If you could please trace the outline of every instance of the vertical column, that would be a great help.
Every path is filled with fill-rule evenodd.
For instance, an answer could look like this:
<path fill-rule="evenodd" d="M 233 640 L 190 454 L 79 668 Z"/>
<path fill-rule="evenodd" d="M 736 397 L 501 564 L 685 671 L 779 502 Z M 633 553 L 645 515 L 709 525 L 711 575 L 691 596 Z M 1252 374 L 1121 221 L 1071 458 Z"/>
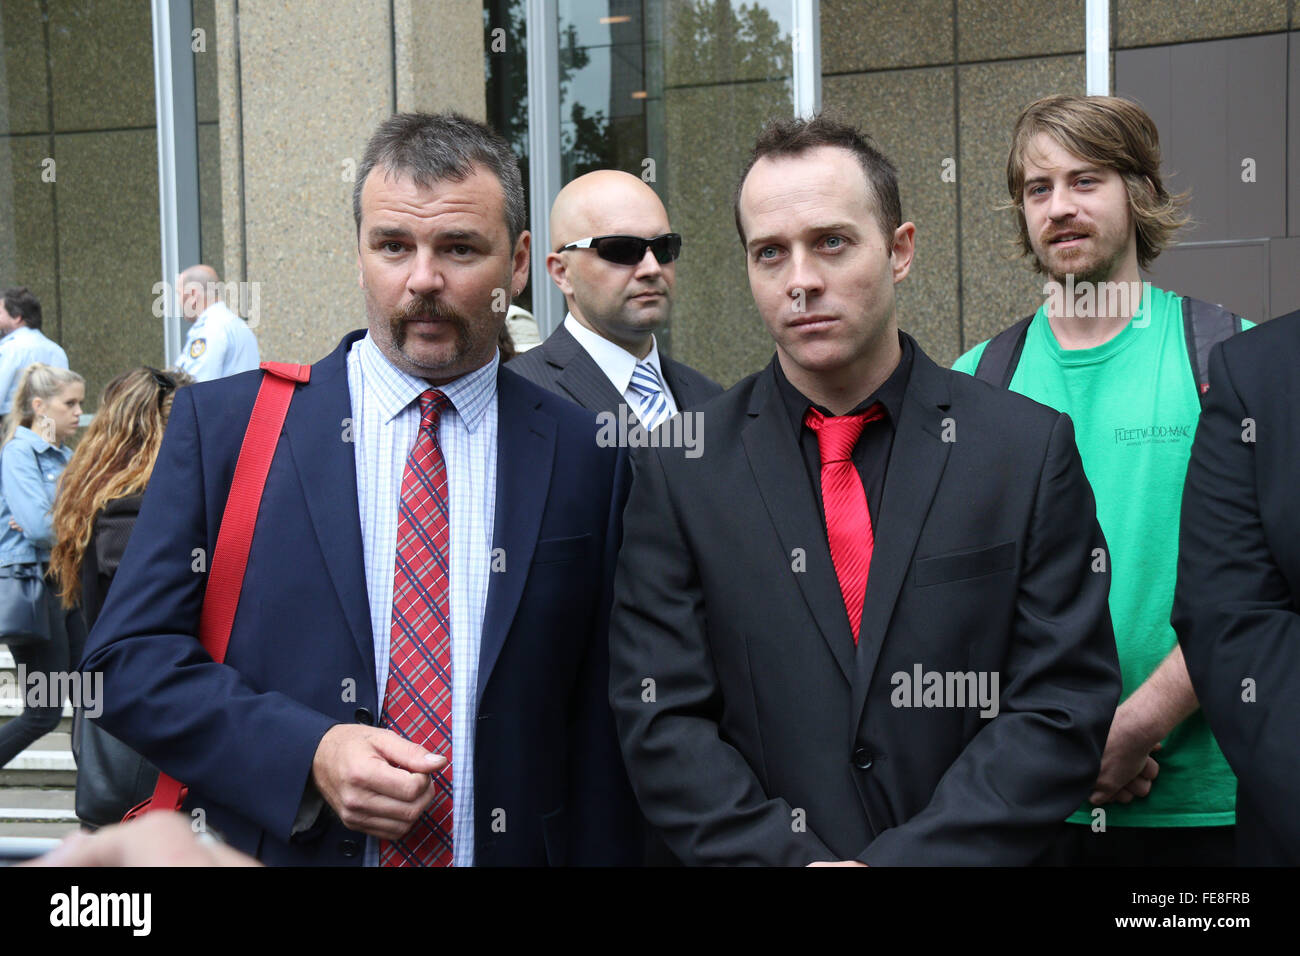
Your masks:
<path fill-rule="evenodd" d="M 162 0 L 152 0 L 159 182 L 162 281 L 170 287 L 180 269 L 198 261 L 200 247 L 196 107 L 194 69 L 190 48 L 192 24 L 191 6 L 187 3 L 172 4 Z M 168 295 L 164 323 L 164 366 L 174 360 L 183 340 L 178 297 Z"/>
<path fill-rule="evenodd" d="M 1110 95 L 1110 51 L 1109 30 L 1110 8 L 1109 0 L 1086 0 L 1085 18 L 1086 22 L 1086 87 L 1088 95 Z"/>
<path fill-rule="evenodd" d="M 549 246 L 549 221 L 550 207 L 560 188 L 558 53 L 558 14 L 554 3 L 546 0 L 528 0 L 526 10 L 528 77 L 528 124 L 530 187 L 530 228 L 533 243 L 530 269 L 531 275 L 533 311 L 543 340 L 562 322 L 565 312 L 562 296 L 550 280 L 545 265 L 545 256 Z"/>
<path fill-rule="evenodd" d="M 818 0 L 793 0 L 794 27 L 792 32 L 794 113 L 799 117 L 809 118 L 821 109 L 821 75 L 819 5 Z"/>

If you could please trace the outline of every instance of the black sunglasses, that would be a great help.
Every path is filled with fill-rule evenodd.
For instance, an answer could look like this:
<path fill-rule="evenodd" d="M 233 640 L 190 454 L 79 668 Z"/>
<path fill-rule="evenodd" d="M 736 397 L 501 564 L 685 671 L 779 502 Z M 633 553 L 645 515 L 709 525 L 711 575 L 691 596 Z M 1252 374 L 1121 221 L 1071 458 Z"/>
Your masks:
<path fill-rule="evenodd" d="M 563 246 L 557 251 L 565 251 L 573 249 L 593 249 L 602 259 L 623 265 L 637 265 L 643 258 L 647 248 L 651 249 L 657 261 L 662 265 L 676 260 L 681 255 L 682 235 L 675 233 L 668 233 L 649 239 L 627 235 L 610 235 L 585 238 Z"/>

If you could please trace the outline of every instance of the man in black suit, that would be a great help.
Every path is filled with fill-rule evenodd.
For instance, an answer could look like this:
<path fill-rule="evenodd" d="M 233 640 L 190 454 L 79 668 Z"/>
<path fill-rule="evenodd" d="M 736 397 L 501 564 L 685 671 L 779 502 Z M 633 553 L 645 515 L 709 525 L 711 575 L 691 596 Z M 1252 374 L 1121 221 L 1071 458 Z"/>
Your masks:
<path fill-rule="evenodd" d="M 774 362 L 699 409 L 710 438 L 701 456 L 655 446 L 637 449 L 611 624 L 611 694 L 625 760 L 642 810 L 676 855 L 687 864 L 1020 864 L 1036 858 L 1094 781 L 1121 685 L 1109 613 L 1106 549 L 1066 415 L 936 366 L 896 325 L 895 286 L 911 268 L 915 226 L 902 220 L 893 166 L 854 130 L 826 119 L 775 121 L 760 136 L 736 197 L 736 213 L 754 299 L 777 346 Z"/>
<path fill-rule="evenodd" d="M 1300 361 L 1300 312 L 1294 312 L 1229 339 L 1210 352 L 1210 386 L 1193 444 L 1182 501 L 1177 582 L 1172 618 L 1196 695 L 1221 748 L 1237 778 L 1237 859 L 1247 865 L 1300 865 L 1300 693 L 1300 524 L 1294 496 L 1300 481 L 1300 419 L 1295 410 L 1295 388 Z"/>
<path fill-rule="evenodd" d="M 721 387 L 704 375 L 661 354 L 653 332 L 670 321 L 675 283 L 675 261 L 681 250 L 681 237 L 670 232 L 666 210 L 655 192 L 639 178 L 618 170 L 600 170 L 576 178 L 558 193 L 551 213 L 551 253 L 547 255 L 548 272 L 565 297 L 569 315 L 544 343 L 509 362 L 510 370 L 593 411 L 622 414 L 630 426 L 640 422 L 650 429 L 674 414 L 721 393 Z"/>

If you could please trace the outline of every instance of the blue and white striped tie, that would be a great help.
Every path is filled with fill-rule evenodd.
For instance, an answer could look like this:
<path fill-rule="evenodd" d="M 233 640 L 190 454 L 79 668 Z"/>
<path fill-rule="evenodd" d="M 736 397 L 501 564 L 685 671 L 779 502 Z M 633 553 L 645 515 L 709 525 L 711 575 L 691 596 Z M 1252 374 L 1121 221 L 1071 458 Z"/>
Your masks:
<path fill-rule="evenodd" d="M 636 365 L 629 386 L 638 398 L 638 418 L 648 431 L 653 429 L 670 416 L 668 402 L 663 385 L 656 370 L 648 361 L 642 360 Z"/>

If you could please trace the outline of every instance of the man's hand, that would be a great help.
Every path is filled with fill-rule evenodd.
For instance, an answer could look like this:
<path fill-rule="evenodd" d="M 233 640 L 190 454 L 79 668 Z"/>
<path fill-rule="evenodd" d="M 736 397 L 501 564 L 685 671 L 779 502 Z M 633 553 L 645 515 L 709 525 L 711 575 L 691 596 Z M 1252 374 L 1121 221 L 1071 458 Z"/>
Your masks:
<path fill-rule="evenodd" d="M 71 835 L 49 853 L 22 866 L 112 867 L 149 866 L 260 866 L 255 859 L 212 839 L 199 836 L 193 831 L 188 818 L 176 813 L 152 812 L 130 822 L 106 827 L 91 835 L 83 832 Z"/>
<path fill-rule="evenodd" d="M 1131 803 L 1133 799 L 1147 796 L 1159 771 L 1158 764 L 1150 755 L 1162 747 L 1159 737 L 1152 739 L 1153 732 L 1137 711 L 1126 703 L 1117 708 L 1103 753 L 1099 775 L 1089 801 L 1094 807 L 1113 801 L 1123 804 Z"/>
<path fill-rule="evenodd" d="M 15 519 L 11 516 L 9 520 L 9 524 L 10 528 L 21 533 L 23 532 L 22 527 L 17 523 Z"/>
<path fill-rule="evenodd" d="M 346 827 L 386 840 L 398 840 L 406 835 L 436 794 L 431 774 L 441 772 L 448 764 L 446 758 L 427 751 L 390 730 L 350 724 L 339 724 L 331 728 L 321 740 L 313 760 L 312 779 L 317 789 Z"/>

